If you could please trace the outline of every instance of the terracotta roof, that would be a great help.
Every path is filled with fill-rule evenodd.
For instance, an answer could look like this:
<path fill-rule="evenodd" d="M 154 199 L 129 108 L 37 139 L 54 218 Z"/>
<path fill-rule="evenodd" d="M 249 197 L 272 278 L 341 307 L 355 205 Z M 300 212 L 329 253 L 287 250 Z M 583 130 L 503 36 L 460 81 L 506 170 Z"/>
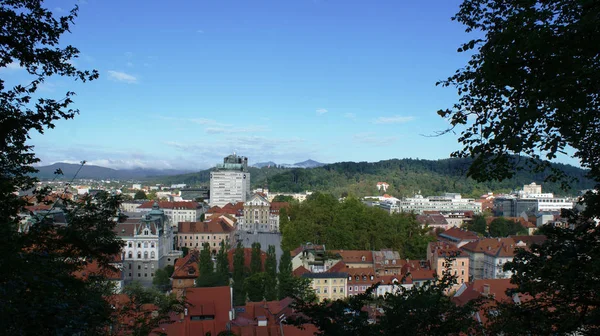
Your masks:
<path fill-rule="evenodd" d="M 540 245 L 544 243 L 547 239 L 548 238 L 544 235 L 512 235 L 514 236 L 509 236 L 517 243 L 522 242 L 526 244 L 528 247 L 534 244 Z"/>
<path fill-rule="evenodd" d="M 187 313 L 184 317 L 177 322 L 161 326 L 157 331 L 161 331 L 169 335 L 185 336 L 200 335 L 204 335 L 209 332 L 213 335 L 217 335 L 220 331 L 225 331 L 230 320 L 230 315 L 233 308 L 231 302 L 231 288 L 228 286 L 221 287 L 199 288 L 186 288 L 185 294 Z M 209 316 L 214 318 L 202 319 L 202 316 Z M 198 317 L 198 319 L 193 318 Z"/>
<path fill-rule="evenodd" d="M 244 254 L 244 260 L 245 266 L 249 271 L 251 262 L 252 248 L 243 248 Z M 231 248 L 227 253 L 227 255 L 229 263 L 229 268 L 231 272 L 233 272 L 234 256 L 236 249 L 237 248 Z M 267 258 L 267 254 L 263 251 L 261 249 L 261 259 L 262 269 L 264 270 L 266 258 Z"/>
<path fill-rule="evenodd" d="M 182 201 L 178 202 L 159 201 L 158 204 L 160 209 L 183 209 L 194 210 L 199 208 L 200 206 L 198 202 L 191 201 L 189 202 Z M 149 201 L 142 204 L 137 208 L 141 209 L 151 209 L 156 201 Z"/>
<path fill-rule="evenodd" d="M 331 273 L 335 272 L 342 272 L 349 268 L 348 267 L 343 261 L 339 261 L 330 268 L 330 269 L 326 271 Z"/>
<path fill-rule="evenodd" d="M 271 202 L 270 209 L 271 212 L 279 212 L 281 208 L 286 208 L 286 210 L 290 206 L 288 202 Z"/>
<path fill-rule="evenodd" d="M 499 301 L 509 302 L 513 300 L 505 294 L 507 290 L 516 288 L 516 285 L 512 284 L 509 279 L 480 279 L 464 284 L 465 288 L 460 294 L 453 297 L 453 301 L 458 305 L 462 305 L 483 295 L 484 296 L 492 297 Z"/>
<path fill-rule="evenodd" d="M 304 274 L 309 273 L 311 272 L 303 266 L 300 266 L 297 268 L 292 272 L 294 276 L 300 277 Z"/>
<path fill-rule="evenodd" d="M 178 234 L 193 233 L 230 233 L 235 229 L 224 220 L 218 217 L 204 222 L 178 222 Z"/>
<path fill-rule="evenodd" d="M 187 256 L 177 259 L 174 266 L 174 271 L 170 278 L 177 279 L 182 279 L 197 278 L 199 275 L 199 264 L 198 266 L 199 258 L 199 251 L 195 250 L 190 250 Z"/>
<path fill-rule="evenodd" d="M 282 326 L 278 325 L 262 326 L 251 325 L 245 326 L 232 326 L 231 330 L 235 335 L 246 336 L 278 336 L 282 335 L 289 336 L 313 336 L 318 333 L 319 330 L 312 324 L 305 324 L 301 327 L 297 327 L 292 325 L 287 325 L 283 324 Z"/>
<path fill-rule="evenodd" d="M 117 224 L 115 228 L 115 232 L 116 232 L 118 236 L 133 236 L 135 231 L 135 223 L 126 221 L 127 222 Z M 136 221 L 139 222 L 139 221 L 140 220 Z"/>
<path fill-rule="evenodd" d="M 515 241 L 511 238 L 483 238 L 477 241 L 470 242 L 462 246 L 461 249 L 469 252 L 478 253 L 483 253 L 487 251 L 496 249 L 503 243 L 508 245 L 515 244 Z"/>
<path fill-rule="evenodd" d="M 331 253 L 335 255 L 339 255 L 343 261 L 347 264 L 352 263 L 373 263 L 373 255 L 372 251 L 366 250 L 332 250 Z M 363 259 L 364 256 L 364 261 Z"/>
<path fill-rule="evenodd" d="M 370 285 L 381 282 L 380 280 L 376 275 L 374 268 L 349 268 L 344 271 L 348 274 L 348 284 L 365 284 Z M 349 279 L 352 278 L 352 280 Z M 358 276 L 358 281 L 357 279 Z"/>
<path fill-rule="evenodd" d="M 277 301 L 247 302 L 243 309 L 237 309 L 236 317 L 233 322 L 234 325 L 243 326 L 256 325 L 258 320 L 262 320 L 267 322 L 267 325 L 279 324 L 279 318 L 283 313 L 287 316 L 291 315 L 294 312 L 290 306 L 293 302 L 293 298 L 284 298 L 283 300 Z"/>
<path fill-rule="evenodd" d="M 474 232 L 459 228 L 455 226 L 451 228 L 446 230 L 438 235 L 439 238 L 451 238 L 454 240 L 464 241 L 467 240 L 476 240 L 478 239 L 478 235 Z"/>
<path fill-rule="evenodd" d="M 466 258 L 469 256 L 466 252 L 456 247 L 456 245 L 444 242 L 431 242 L 427 245 L 430 250 L 429 252 L 440 257 L 455 256 L 453 257 L 459 258 L 463 257 Z"/>
<path fill-rule="evenodd" d="M 409 271 L 409 276 L 413 281 L 418 280 L 418 281 L 427 280 L 432 280 L 436 278 L 436 275 L 434 270 L 422 269 L 413 269 Z"/>
<path fill-rule="evenodd" d="M 123 279 L 121 270 L 115 267 L 108 268 L 100 267 L 97 261 L 93 261 L 86 264 L 83 269 L 73 273 L 74 276 L 82 279 L 87 280 L 91 276 L 100 276 L 104 277 L 109 280 L 121 280 Z"/>

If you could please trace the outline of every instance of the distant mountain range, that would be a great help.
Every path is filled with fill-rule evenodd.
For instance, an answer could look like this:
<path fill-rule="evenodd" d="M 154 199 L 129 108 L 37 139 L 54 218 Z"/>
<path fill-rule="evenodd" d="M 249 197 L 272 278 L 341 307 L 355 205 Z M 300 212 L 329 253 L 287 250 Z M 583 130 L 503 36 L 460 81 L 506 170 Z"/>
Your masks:
<path fill-rule="evenodd" d="M 271 167 L 294 168 L 312 168 L 321 167 L 325 165 L 327 165 L 326 164 L 309 159 L 304 161 L 292 164 L 283 163 L 281 164 L 276 163 L 272 161 L 256 163 L 257 164 L 252 165 L 252 167 L 259 168 L 267 167 L 271 166 Z"/>
<path fill-rule="evenodd" d="M 80 179 L 104 179 L 119 180 L 142 179 L 152 177 L 183 174 L 192 171 L 190 170 L 185 170 L 167 169 L 163 170 L 157 169 L 138 168 L 132 169 L 115 169 L 91 165 L 84 165 L 76 177 Z M 36 167 L 39 171 L 34 175 L 41 179 L 53 179 L 55 176 L 54 172 L 58 169 L 62 170 L 63 175 L 58 179 L 72 179 L 75 175 L 80 166 L 79 164 L 59 163 L 55 163 L 51 165 Z"/>

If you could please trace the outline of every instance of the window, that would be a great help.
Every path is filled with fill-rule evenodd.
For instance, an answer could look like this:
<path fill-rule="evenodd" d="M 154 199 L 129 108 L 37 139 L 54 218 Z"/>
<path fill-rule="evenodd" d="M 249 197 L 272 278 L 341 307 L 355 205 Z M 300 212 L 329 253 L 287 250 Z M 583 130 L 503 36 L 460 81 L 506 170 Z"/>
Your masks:
<path fill-rule="evenodd" d="M 354 291 L 358 291 L 358 286 L 354 286 Z"/>
<path fill-rule="evenodd" d="M 141 273 L 138 273 L 138 277 L 141 277 Z"/>
<path fill-rule="evenodd" d="M 144 268 L 147 269 L 148 269 L 148 264 L 144 264 Z"/>
<path fill-rule="evenodd" d="M 396 260 L 392 260 L 392 264 L 396 265 L 394 264 L 396 264 Z"/>
<path fill-rule="evenodd" d="M 151 273 L 151 277 L 154 277 L 154 273 Z"/>
<path fill-rule="evenodd" d="M 132 242 L 128 242 L 128 246 L 129 248 L 133 247 L 133 246 Z"/>
<path fill-rule="evenodd" d="M 328 288 L 326 287 L 323 288 L 323 293 L 326 293 L 324 294 L 328 293 Z"/>
<path fill-rule="evenodd" d="M 461 275 L 464 275 L 464 270 L 462 270 L 461 273 Z"/>
<path fill-rule="evenodd" d="M 131 259 L 133 258 L 133 254 L 130 250 L 128 253 L 128 258 Z"/>
<path fill-rule="evenodd" d="M 337 281 L 335 278 L 333 281 L 334 285 Z"/>
<path fill-rule="evenodd" d="M 344 291 L 344 287 L 340 287 L 340 293 L 343 293 Z"/>
<path fill-rule="evenodd" d="M 462 265 L 463 267 L 465 264 L 463 260 Z"/>
<path fill-rule="evenodd" d="M 151 248 L 155 248 L 155 244 L 153 241 L 151 244 Z"/>
<path fill-rule="evenodd" d="M 141 265 L 138 265 L 138 270 L 140 270 L 141 269 Z"/>
<path fill-rule="evenodd" d="M 146 250 L 144 253 L 144 259 L 148 259 L 148 253 Z"/>
<path fill-rule="evenodd" d="M 333 293 L 337 293 L 337 290 L 334 286 L 333 291 Z"/>
<path fill-rule="evenodd" d="M 348 290 L 350 293 L 352 291 L 352 287 L 350 286 Z"/>
<path fill-rule="evenodd" d="M 155 267 L 155 265 L 153 264 L 151 264 L 151 268 L 154 269 Z"/>
<path fill-rule="evenodd" d="M 141 252 L 138 252 L 137 254 L 137 258 L 140 259 L 141 259 Z"/>
<path fill-rule="evenodd" d="M 349 276 L 348 279 L 348 281 L 351 281 L 352 280 L 352 276 Z"/>
<path fill-rule="evenodd" d="M 367 279 L 366 275 L 363 275 L 363 281 L 366 281 Z"/>
<path fill-rule="evenodd" d="M 141 243 L 138 242 L 137 247 L 140 248 L 141 248 Z"/>
<path fill-rule="evenodd" d="M 327 279 L 324 279 L 324 280 L 325 285 L 328 281 Z"/>
<path fill-rule="evenodd" d="M 144 273 L 144 277 L 147 277 L 147 273 Z"/>
<path fill-rule="evenodd" d="M 132 275 L 132 273 L 127 274 L 129 275 L 130 278 Z"/>

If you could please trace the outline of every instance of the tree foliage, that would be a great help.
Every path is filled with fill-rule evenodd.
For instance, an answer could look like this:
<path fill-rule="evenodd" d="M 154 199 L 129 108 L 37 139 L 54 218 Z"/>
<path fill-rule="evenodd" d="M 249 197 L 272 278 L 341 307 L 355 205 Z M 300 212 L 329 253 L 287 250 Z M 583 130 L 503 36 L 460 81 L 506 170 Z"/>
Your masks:
<path fill-rule="evenodd" d="M 501 217 L 498 217 L 491 221 L 489 228 L 489 232 L 490 236 L 495 237 L 507 237 L 510 235 L 527 234 L 527 230 L 519 223 L 515 221 Z"/>
<path fill-rule="evenodd" d="M 398 250 L 403 258 L 424 258 L 427 244 L 434 237 L 427 234 L 427 229 L 422 229 L 412 214 L 390 214 L 381 209 L 367 206 L 355 198 L 349 197 L 341 202 L 331 195 L 313 193 L 305 202 L 292 205 L 289 210 L 290 218 L 290 223 L 283 227 L 282 249 L 291 250 L 307 242 L 326 245 L 329 249 L 337 249 L 376 250 L 387 248 Z"/>
<path fill-rule="evenodd" d="M 171 314 L 183 312 L 184 308 L 184 299 L 179 299 L 173 294 L 166 295 L 153 288 L 144 288 L 139 283 L 135 282 L 124 288 L 123 293 L 127 296 L 128 300 L 120 300 L 117 304 L 115 301 L 115 308 L 114 315 L 117 320 L 123 323 L 115 323 L 112 327 L 111 335 L 120 335 L 147 336 L 153 334 L 160 324 L 171 323 Z"/>
<path fill-rule="evenodd" d="M 140 190 L 135 193 L 134 198 L 136 200 L 143 200 L 147 199 L 147 195 L 146 194 L 143 190 Z"/>
<path fill-rule="evenodd" d="M 154 277 L 152 281 L 154 287 L 164 292 L 165 292 L 171 289 L 171 276 L 174 271 L 174 266 L 168 265 L 163 268 L 156 270 Z"/>
<path fill-rule="evenodd" d="M 103 193 L 76 204 L 65 200 L 62 206 L 69 225 L 56 225 L 49 216 L 40 216 L 28 232 L 19 232 L 19 214 L 33 215 L 24 208 L 29 203 L 14 192 L 31 189 L 37 180 L 32 175 L 36 170 L 32 165 L 39 162 L 27 140 L 31 131 L 42 133 L 54 127 L 56 122 L 63 119 L 72 119 L 79 111 L 72 108 L 74 92 L 69 91 L 60 97 L 44 97 L 38 90 L 51 76 L 59 76 L 84 82 L 98 78 L 98 72 L 76 69 L 73 60 L 79 53 L 78 48 L 60 43 L 61 36 L 70 31 L 78 10 L 77 6 L 62 16 L 54 14 L 44 6 L 43 1 L 2 1 L 0 8 L 0 28 L 2 32 L 0 42 L 0 70 L 10 66 L 28 75 L 29 81 L 12 86 L 0 77 L 0 244 L 2 251 L 0 258 L 0 317 L 0 330 L 9 335 L 89 334 L 100 332 L 110 323 L 111 308 L 103 299 L 109 291 L 102 277 L 85 280 L 75 277 L 74 273 L 83 269 L 90 260 L 98 262 L 100 266 L 108 268 L 112 256 L 120 251 L 121 243 L 112 230 L 116 224 L 111 220 L 117 212 L 120 199 Z M 40 202 L 44 201 L 49 189 L 34 190 L 34 197 Z"/>
<path fill-rule="evenodd" d="M 224 241 L 220 241 L 220 249 L 217 255 L 216 260 L 217 264 L 216 271 L 216 276 L 218 280 L 219 286 L 225 286 L 230 284 L 229 262 L 227 252 L 229 248 L 228 244 Z"/>
<path fill-rule="evenodd" d="M 267 252 L 267 255 L 265 263 L 265 292 L 264 296 L 267 301 L 271 301 L 276 300 L 278 295 L 277 286 L 277 260 L 275 252 L 275 246 L 269 245 Z"/>
<path fill-rule="evenodd" d="M 500 180 L 515 176 L 522 169 L 538 172 L 552 166 L 539 158 L 551 160 L 562 154 L 573 155 L 587 171 L 587 176 L 600 190 L 600 61 L 597 42 L 600 38 L 600 7 L 598 1 L 539 0 L 525 1 L 465 0 L 454 18 L 465 25 L 467 32 L 474 32 L 478 36 L 459 47 L 459 52 L 468 52 L 472 55 L 468 64 L 440 84 L 458 88 L 459 100 L 452 108 L 437 112 L 448 119 L 452 128 L 459 128 L 462 148 L 452 156 L 473 159 L 468 171 L 468 175 L 479 181 Z M 492 333 L 517 335 L 521 334 L 596 335 L 600 330 L 598 270 L 600 257 L 599 227 L 591 223 L 600 216 L 600 193 L 588 192 L 581 202 L 585 210 L 562 211 L 563 215 L 575 229 L 554 227 L 544 228 L 547 239 L 543 245 L 519 251 L 513 261 L 505 265 L 505 270 L 513 272 L 512 282 L 518 286 L 512 291 L 522 303 L 502 305 L 495 316 Z M 572 187 L 584 189 L 572 179 L 581 177 L 551 168 L 545 179 L 554 182 L 558 181 L 563 188 Z"/>
<path fill-rule="evenodd" d="M 262 253 L 261 248 L 261 244 L 258 242 L 254 242 L 252 245 L 251 255 L 250 266 L 250 275 L 251 275 L 262 272 L 263 268 L 261 256 Z"/>
<path fill-rule="evenodd" d="M 246 278 L 244 283 L 247 293 L 249 302 L 257 302 L 262 301 L 265 297 L 265 292 L 266 278 L 267 276 L 265 272 L 259 272 L 252 274 Z"/>
<path fill-rule="evenodd" d="M 244 280 L 248 272 L 245 266 L 245 257 L 243 245 L 239 241 L 234 252 L 233 263 L 233 273 L 232 277 L 233 283 L 233 297 L 234 305 L 239 306 L 245 304 L 246 300 L 246 288 L 244 282 Z"/>
<path fill-rule="evenodd" d="M 215 265 L 213 261 L 210 248 L 210 244 L 205 242 L 199 256 L 199 275 L 196 281 L 196 287 L 214 287 L 222 285 L 218 275 L 215 271 Z"/>
<path fill-rule="evenodd" d="M 500 180 L 514 176 L 520 165 L 511 155 L 515 154 L 537 171 L 549 167 L 549 162 L 536 160 L 540 158 L 551 160 L 568 151 L 568 147 L 575 148 L 574 157 L 580 160 L 582 167 L 591 169 L 589 176 L 593 178 L 600 177 L 600 98 L 600 61 L 595 41 L 600 40 L 600 8 L 596 1 L 573 1 L 563 0 L 510 2 L 483 0 L 465 0 L 453 19 L 465 25 L 467 32 L 476 32 L 478 36 L 460 46 L 458 51 L 472 53 L 470 61 L 453 75 L 439 85 L 456 87 L 460 97 L 451 109 L 438 111 L 441 116 L 448 119 L 453 127 L 464 127 L 459 140 L 464 147 L 452 156 L 474 158 L 467 174 L 480 181 Z M 547 178 L 551 182 L 566 175 L 555 169 Z"/>
<path fill-rule="evenodd" d="M 472 221 L 464 226 L 467 230 L 475 232 L 481 235 L 487 235 L 487 222 L 484 216 L 482 215 L 474 215 Z"/>

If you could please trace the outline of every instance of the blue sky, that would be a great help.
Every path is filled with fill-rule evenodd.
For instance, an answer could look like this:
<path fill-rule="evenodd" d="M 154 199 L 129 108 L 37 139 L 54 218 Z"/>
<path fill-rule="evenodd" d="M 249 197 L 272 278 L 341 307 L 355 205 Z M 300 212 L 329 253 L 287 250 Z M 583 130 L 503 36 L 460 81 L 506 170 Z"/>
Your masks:
<path fill-rule="evenodd" d="M 51 78 L 43 89 L 44 94 L 58 97 L 68 90 L 77 91 L 76 104 L 82 113 L 73 120 L 63 121 L 43 135 L 33 134 L 31 141 L 43 163 L 86 160 L 91 163 L 116 168 L 143 167 L 200 169 L 212 166 L 233 151 L 249 157 L 251 163 L 270 160 L 280 163 L 292 163 L 310 158 L 323 162 L 352 161 L 375 161 L 393 158 L 445 158 L 458 147 L 456 136 L 426 137 L 449 126 L 436 113 L 437 109 L 449 107 L 456 99 L 455 89 L 435 87 L 435 82 L 450 75 L 467 61 L 467 56 L 456 52 L 457 47 L 469 38 L 461 25 L 450 20 L 461 2 L 453 0 L 398 1 L 314 0 L 225 0 L 181 1 L 129 0 L 87 0 L 80 3 L 80 14 L 72 31 L 63 41 L 78 47 L 83 54 L 75 62 L 78 67 L 98 69 L 101 78 L 83 85 L 59 78 Z M 46 1 L 57 12 L 71 8 L 74 1 Z M 19 80 L 23 70 L 10 69 L 2 74 L 10 80 Z"/>

